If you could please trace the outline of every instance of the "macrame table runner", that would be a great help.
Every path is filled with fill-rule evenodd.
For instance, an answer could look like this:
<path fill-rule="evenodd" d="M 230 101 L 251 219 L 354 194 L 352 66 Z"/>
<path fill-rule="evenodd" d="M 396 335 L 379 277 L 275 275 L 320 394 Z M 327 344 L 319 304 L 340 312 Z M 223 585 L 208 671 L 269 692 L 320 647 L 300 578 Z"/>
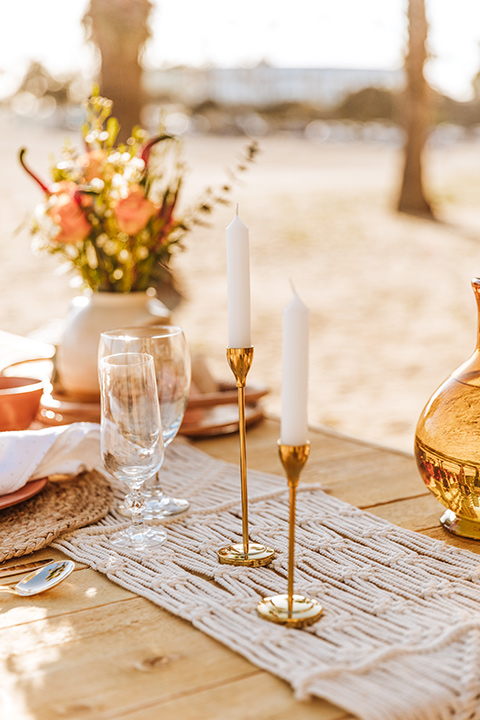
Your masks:
<path fill-rule="evenodd" d="M 132 554 L 113 548 L 108 536 L 126 521 L 113 510 L 95 525 L 75 531 L 56 540 L 53 545 L 74 559 L 88 564 L 120 585 L 170 611 L 247 658 L 252 663 L 281 677 L 291 685 L 300 700 L 312 695 L 324 698 L 365 720 L 480 720 L 480 562 L 477 555 L 398 527 L 325 494 L 318 486 L 299 485 L 297 510 L 295 591 L 318 598 L 324 607 L 324 615 L 315 625 L 302 630 L 288 629 L 257 618 L 256 607 L 262 596 L 287 592 L 288 510 L 287 480 L 254 471 L 249 472 L 249 524 L 251 540 L 273 545 L 278 555 L 270 566 L 263 568 L 240 568 L 217 563 L 216 549 L 242 537 L 239 467 L 213 459 L 180 440 L 167 450 L 167 459 L 161 473 L 164 490 L 191 499 L 190 512 L 164 521 L 169 540 L 155 552 Z M 123 499 L 123 491 L 115 487 L 117 500 Z"/>

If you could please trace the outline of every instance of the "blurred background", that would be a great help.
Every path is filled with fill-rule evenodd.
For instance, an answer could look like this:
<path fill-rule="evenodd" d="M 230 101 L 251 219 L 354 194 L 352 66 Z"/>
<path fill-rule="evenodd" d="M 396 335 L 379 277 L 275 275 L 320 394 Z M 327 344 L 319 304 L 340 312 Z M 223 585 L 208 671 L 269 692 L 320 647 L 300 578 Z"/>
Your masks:
<path fill-rule="evenodd" d="M 45 178 L 66 137 L 81 144 L 82 103 L 97 82 L 103 95 L 111 98 L 125 138 L 137 122 L 153 134 L 162 119 L 170 132 L 183 136 L 187 171 L 181 205 L 189 206 L 207 186 L 221 185 L 251 139 L 258 140 L 261 152 L 236 185 L 231 196 L 251 232 L 252 330 L 256 352 L 250 382 L 268 383 L 272 391 L 264 404 L 270 412 L 280 413 L 282 308 L 291 300 L 290 277 L 311 310 L 310 422 L 411 452 L 416 419 L 432 392 L 475 348 L 477 314 L 469 280 L 480 272 L 480 5 L 474 0 L 459 0 L 453 5 L 442 0 L 340 0 L 330 3 L 243 0 L 239 7 L 221 0 L 68 0 L 18 0 L 0 8 L 0 330 L 25 334 L 66 315 L 70 299 L 79 292 L 51 256 L 34 254 L 27 224 L 41 193 L 18 165 L 19 148 L 28 147 L 29 163 Z M 224 353 L 227 340 L 225 230 L 233 215 L 233 204 L 216 206 L 207 226 L 194 229 L 171 265 L 185 300 L 174 310 L 174 321 L 184 326 L 193 350 L 203 353 L 217 378 L 231 380 Z"/>

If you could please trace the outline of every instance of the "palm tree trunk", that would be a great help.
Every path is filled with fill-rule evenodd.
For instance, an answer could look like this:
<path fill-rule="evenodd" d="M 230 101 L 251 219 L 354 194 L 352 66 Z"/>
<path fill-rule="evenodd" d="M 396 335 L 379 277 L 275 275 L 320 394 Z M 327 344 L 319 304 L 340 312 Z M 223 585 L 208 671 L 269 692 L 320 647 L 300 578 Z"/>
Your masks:
<path fill-rule="evenodd" d="M 426 197 L 423 181 L 423 155 L 428 133 L 430 116 L 430 90 L 423 73 L 424 64 L 427 58 L 426 44 L 428 29 L 425 8 L 425 0 L 409 0 L 408 5 L 409 37 L 408 53 L 405 59 L 405 68 L 407 82 L 405 96 L 405 123 L 406 139 L 404 155 L 404 168 L 398 207 L 399 211 L 412 214 L 433 217 L 432 207 Z"/>
<path fill-rule="evenodd" d="M 84 19 L 84 23 L 90 31 L 90 37 L 99 49 L 101 60 L 101 65 L 99 81 L 100 93 L 113 101 L 113 113 L 120 123 L 121 128 L 118 138 L 122 141 L 127 140 L 134 126 L 140 124 L 142 107 L 144 102 L 142 83 L 142 69 L 140 61 L 140 55 L 146 41 L 150 36 L 148 21 L 152 6 L 151 0 L 90 0 L 90 4 Z"/>

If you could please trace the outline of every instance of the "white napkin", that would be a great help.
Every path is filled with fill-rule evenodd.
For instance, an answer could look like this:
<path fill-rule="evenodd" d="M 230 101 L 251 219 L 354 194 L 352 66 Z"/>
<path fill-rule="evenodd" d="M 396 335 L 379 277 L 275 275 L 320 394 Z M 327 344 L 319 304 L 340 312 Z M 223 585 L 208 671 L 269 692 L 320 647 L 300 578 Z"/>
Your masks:
<path fill-rule="evenodd" d="M 0 433 L 0 495 L 11 493 L 24 486 L 27 481 L 53 474 L 73 474 L 101 466 L 100 435 L 100 424 L 82 422 L 39 430 L 13 431 Z"/>

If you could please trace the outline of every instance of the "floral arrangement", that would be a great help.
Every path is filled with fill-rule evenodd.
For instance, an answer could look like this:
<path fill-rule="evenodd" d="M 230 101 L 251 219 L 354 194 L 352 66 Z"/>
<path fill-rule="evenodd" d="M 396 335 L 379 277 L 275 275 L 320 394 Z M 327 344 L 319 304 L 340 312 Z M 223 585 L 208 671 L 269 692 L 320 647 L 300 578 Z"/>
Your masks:
<path fill-rule="evenodd" d="M 26 149 L 20 150 L 20 162 L 28 174 L 38 183 L 45 195 L 45 200 L 36 207 L 31 227 L 36 247 L 61 256 L 80 277 L 83 285 L 94 291 L 127 292 L 161 288 L 162 284 L 172 281 L 169 265 L 174 248 L 181 247 L 182 240 L 195 224 L 202 224 L 202 217 L 211 212 L 216 202 L 225 202 L 237 172 L 244 171 L 257 152 L 256 143 L 250 144 L 226 183 L 217 192 L 207 189 L 203 198 L 190 210 L 181 215 L 177 215 L 177 205 L 185 168 L 181 160 L 181 139 L 164 132 L 149 140 L 143 128 L 135 128 L 126 144 L 114 146 L 120 125 L 111 114 L 113 101 L 100 96 L 96 90 L 85 104 L 86 120 L 82 130 L 86 151 L 81 152 L 67 141 L 63 147 L 60 159 L 51 169 L 52 184 L 46 184 L 25 164 Z"/>

